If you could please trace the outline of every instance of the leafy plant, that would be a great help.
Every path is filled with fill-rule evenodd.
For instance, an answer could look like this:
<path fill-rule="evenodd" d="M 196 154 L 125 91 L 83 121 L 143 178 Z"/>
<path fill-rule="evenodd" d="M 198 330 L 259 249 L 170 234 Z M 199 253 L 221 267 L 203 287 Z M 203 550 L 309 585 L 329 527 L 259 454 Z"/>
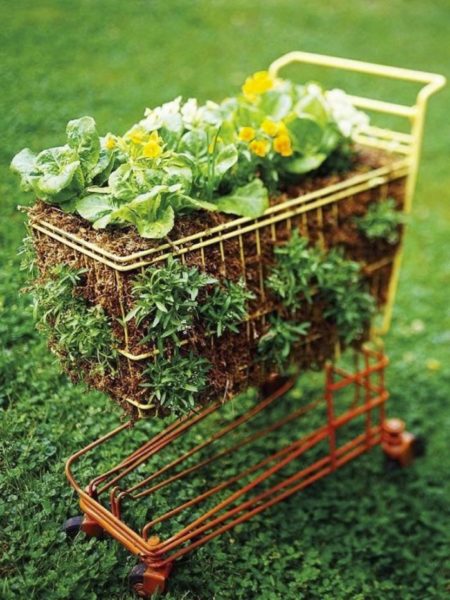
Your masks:
<path fill-rule="evenodd" d="M 25 271 L 30 280 L 37 274 L 36 261 L 36 254 L 31 233 L 29 231 L 28 234 L 25 238 L 23 238 L 21 246 L 19 247 L 18 254 L 21 258 L 20 267 L 21 271 Z"/>
<path fill-rule="evenodd" d="M 325 318 L 330 318 L 336 325 L 340 337 L 348 344 L 361 338 L 375 310 L 375 300 L 366 290 L 361 278 L 359 264 L 344 258 L 339 249 L 332 249 L 323 261 L 318 284 L 321 295 L 325 300 L 327 304 L 324 314 Z"/>
<path fill-rule="evenodd" d="M 175 342 L 180 342 L 180 334 L 189 330 L 197 313 L 197 300 L 200 290 L 206 286 L 216 284 L 216 279 L 194 267 L 187 267 L 170 256 L 165 266 L 161 267 L 150 267 L 137 277 L 133 286 L 133 295 L 135 299 L 135 306 L 126 317 L 126 322 L 134 318 L 138 326 L 145 320 L 148 324 L 148 332 L 143 341 L 155 339 L 160 349 L 162 349 L 166 340 L 170 339 Z"/>
<path fill-rule="evenodd" d="M 69 366 L 76 367 L 80 360 L 88 360 L 94 362 L 92 370 L 101 373 L 113 371 L 115 367 L 116 352 L 114 339 L 108 318 L 100 306 L 93 306 L 89 307 L 83 299 L 75 293 L 76 286 L 80 284 L 84 269 L 76 270 L 64 265 L 59 265 L 53 269 L 51 276 L 47 281 L 43 282 L 38 281 L 32 288 L 34 299 L 34 310 L 38 328 L 48 336 L 54 349 L 64 362 L 68 362 Z"/>
<path fill-rule="evenodd" d="M 198 395 L 206 388 L 208 371 L 211 366 L 206 358 L 198 356 L 191 352 L 186 355 L 182 355 L 176 349 L 171 357 L 166 357 L 161 353 L 157 354 L 153 361 L 149 363 L 144 372 L 149 381 L 141 386 L 148 388 L 151 394 L 163 408 L 169 409 L 177 415 L 183 415 L 195 408 L 198 401 Z"/>
<path fill-rule="evenodd" d="M 33 191 L 38 198 L 52 204 L 61 205 L 64 209 L 74 212 L 75 207 L 72 201 L 83 193 L 86 187 L 93 183 L 104 183 L 105 176 L 112 168 L 114 160 L 114 153 L 106 147 L 101 147 L 101 142 L 96 129 L 95 121 L 90 117 L 86 116 L 69 122 L 66 129 L 67 139 L 66 145 L 45 150 L 37 155 L 27 148 L 18 153 L 14 158 L 11 164 L 12 170 L 21 176 L 22 186 L 23 191 Z"/>
<path fill-rule="evenodd" d="M 397 209 L 395 199 L 389 198 L 383 201 L 374 203 L 370 205 L 366 213 L 363 217 L 356 218 L 357 227 L 365 236 L 368 240 L 383 239 L 389 243 L 393 244 L 397 243 L 399 239 L 399 225 L 405 222 L 404 215 Z"/>
<path fill-rule="evenodd" d="M 260 338 L 258 344 L 258 351 L 262 359 L 270 365 L 274 365 L 281 371 L 285 371 L 289 366 L 289 359 L 294 346 L 308 333 L 310 323 L 306 322 L 300 323 L 293 321 L 284 320 L 280 315 L 274 315 L 270 317 L 270 327 L 267 333 Z"/>
<path fill-rule="evenodd" d="M 299 308 L 304 300 L 312 301 L 312 290 L 316 282 L 322 261 L 322 255 L 318 249 L 308 245 L 308 240 L 300 236 L 298 232 L 294 231 L 289 241 L 284 245 L 275 248 L 274 252 L 276 263 L 267 280 L 267 285 L 283 302 L 284 306 L 293 312 Z"/>
<path fill-rule="evenodd" d="M 153 109 L 146 109 L 144 118 L 121 136 L 110 134 L 99 138 L 94 120 L 87 116 L 69 122 L 66 129 L 67 143 L 63 146 L 48 149 L 36 155 L 27 148 L 16 155 L 11 164 L 12 169 L 20 175 L 23 189 L 34 192 L 37 197 L 91 221 L 95 230 L 111 226 L 134 225 L 142 237 L 160 239 L 170 232 L 177 217 L 198 210 L 218 211 L 255 219 L 268 208 L 268 190 L 273 191 L 283 177 L 299 176 L 317 169 L 330 157 L 338 164 L 340 154 L 347 157 L 354 133 L 368 118 L 353 107 L 345 94 L 338 90 L 324 91 L 316 84 L 298 85 L 271 77 L 267 72 L 259 72 L 248 78 L 243 85 L 241 94 L 217 104 L 210 101 L 200 107 L 194 98 L 182 103 L 181 97 Z"/>
<path fill-rule="evenodd" d="M 237 283 L 227 280 L 222 285 L 214 287 L 213 291 L 207 296 L 203 303 L 199 305 L 199 315 L 207 324 L 207 331 L 220 337 L 226 331 L 238 332 L 238 324 L 242 322 L 247 316 L 247 302 L 254 298 L 254 294 L 247 289 L 243 280 L 241 280 Z"/>
<path fill-rule="evenodd" d="M 308 246 L 308 240 L 302 237 L 295 231 L 287 244 L 275 249 L 276 262 L 267 280 L 267 285 L 291 313 L 295 313 L 305 301 L 311 303 L 313 290 L 317 293 L 317 297 L 325 300 L 326 304 L 324 316 L 336 323 L 340 337 L 348 344 L 360 338 L 375 308 L 374 299 L 365 289 L 361 277 L 359 264 L 345 258 L 339 250 L 334 249 L 326 253 L 315 247 Z"/>

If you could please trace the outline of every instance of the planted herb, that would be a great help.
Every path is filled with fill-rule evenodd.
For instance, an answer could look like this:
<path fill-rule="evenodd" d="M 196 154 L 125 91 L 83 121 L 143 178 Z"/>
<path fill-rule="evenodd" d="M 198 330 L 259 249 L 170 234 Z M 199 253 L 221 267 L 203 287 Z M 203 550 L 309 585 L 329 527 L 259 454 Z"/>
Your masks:
<path fill-rule="evenodd" d="M 362 337 L 375 310 L 375 300 L 366 290 L 360 274 L 360 265 L 356 262 L 345 259 L 337 248 L 328 253 L 320 271 L 319 288 L 321 295 L 325 300 L 327 305 L 324 313 L 325 317 L 330 319 L 336 324 L 340 338 L 347 344 L 354 342 Z"/>
<path fill-rule="evenodd" d="M 339 250 L 334 249 L 326 253 L 315 247 L 308 246 L 308 240 L 299 236 L 298 232 L 294 232 L 288 243 L 275 250 L 276 262 L 267 281 L 267 285 L 291 313 L 297 311 L 305 301 L 311 303 L 313 290 L 327 303 L 323 316 L 335 322 L 340 337 L 346 344 L 361 338 L 374 311 L 374 299 L 365 289 L 361 277 L 359 264 L 343 257 Z"/>
<path fill-rule="evenodd" d="M 198 296 L 201 289 L 209 285 L 216 284 L 216 279 L 194 267 L 188 267 L 169 256 L 167 263 L 162 267 L 150 267 L 137 277 L 133 286 L 133 295 L 136 299 L 134 308 L 126 315 L 126 322 L 134 318 L 138 326 L 145 320 L 147 324 L 147 333 L 143 341 L 156 340 L 158 347 L 162 349 L 166 340 L 170 339 L 174 342 L 180 342 L 180 335 L 190 329 L 197 314 Z"/>
<path fill-rule="evenodd" d="M 285 320 L 280 315 L 274 315 L 269 319 L 270 327 L 267 333 L 260 338 L 258 344 L 258 351 L 261 359 L 269 365 L 274 365 L 282 372 L 286 371 L 290 365 L 289 363 L 292 350 L 302 337 L 306 336 L 310 327 L 310 323 L 306 322 L 301 323 Z"/>
<path fill-rule="evenodd" d="M 208 360 L 191 352 L 183 357 L 177 349 L 172 356 L 166 357 L 160 353 L 149 364 L 144 371 L 144 375 L 148 379 L 148 383 L 143 383 L 142 386 L 148 389 L 151 395 L 150 404 L 154 398 L 160 406 L 172 411 L 177 415 L 181 416 L 194 409 L 198 402 L 198 396 L 207 387 L 207 376 L 210 365 Z"/>
<path fill-rule="evenodd" d="M 357 227 L 364 235 L 367 239 L 372 240 L 383 239 L 392 244 L 397 243 L 400 235 L 399 226 L 405 222 L 405 216 L 397 208 L 395 200 L 391 198 L 383 201 L 374 203 L 370 205 L 366 214 L 362 217 L 356 218 Z"/>
<path fill-rule="evenodd" d="M 38 328 L 48 336 L 52 347 L 65 364 L 72 368 L 79 366 L 80 361 L 86 360 L 92 363 L 91 371 L 102 374 L 114 371 L 117 352 L 109 320 L 100 306 L 93 306 L 89 307 L 83 299 L 75 293 L 75 288 L 81 281 L 83 270 L 75 270 L 62 264 L 53 269 L 50 280 L 33 286 L 34 308 Z"/>
<path fill-rule="evenodd" d="M 293 312 L 299 308 L 304 300 L 312 302 L 312 289 L 316 282 L 322 259 L 320 251 L 316 248 L 308 245 L 308 240 L 300 236 L 298 232 L 294 231 L 288 243 L 275 249 L 275 255 L 276 263 L 267 280 L 267 285 L 282 301 L 285 307 Z"/>
<path fill-rule="evenodd" d="M 236 283 L 226 280 L 221 286 L 216 286 L 199 307 L 199 316 L 207 323 L 207 333 L 218 335 L 219 338 L 225 331 L 238 332 L 238 326 L 247 316 L 247 302 L 254 298 L 254 294 L 247 289 L 243 280 Z"/>

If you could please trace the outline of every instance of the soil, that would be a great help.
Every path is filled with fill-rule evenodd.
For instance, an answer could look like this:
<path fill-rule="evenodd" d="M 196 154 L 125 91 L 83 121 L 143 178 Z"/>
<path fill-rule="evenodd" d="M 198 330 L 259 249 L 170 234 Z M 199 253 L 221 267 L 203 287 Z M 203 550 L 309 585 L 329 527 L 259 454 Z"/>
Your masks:
<path fill-rule="evenodd" d="M 296 217 L 242 235 L 242 246 L 236 237 L 212 244 L 201 250 L 188 251 L 184 256 L 186 264 L 198 266 L 219 279 L 226 278 L 236 281 L 242 276 L 255 296 L 249 307 L 249 313 L 267 314 L 280 309 L 262 284 L 272 267 L 274 246 L 285 243 L 296 228 L 313 242 L 328 248 L 340 245 L 348 258 L 370 265 L 383 262 L 384 266 L 366 275 L 371 290 L 380 306 L 385 303 L 392 269 L 392 261 L 399 244 L 391 245 L 384 241 L 370 242 L 357 230 L 354 217 L 364 215 L 370 204 L 388 196 L 394 198 L 400 209 L 404 203 L 405 179 L 401 178 L 344 199 L 319 211 L 313 210 Z M 145 333 L 145 323 L 138 328 L 132 319 L 125 330 L 119 322 L 133 306 L 132 285 L 137 271 L 119 272 L 33 229 L 39 269 L 42 277 L 46 277 L 53 266 L 60 263 L 86 269 L 83 282 L 77 291 L 91 304 L 100 304 L 110 318 L 119 347 L 134 355 L 151 352 L 155 347 L 152 343 L 141 343 Z M 205 336 L 201 324 L 197 323 L 185 338 L 181 352 L 195 351 L 206 356 L 211 363 L 208 389 L 199 400 L 201 404 L 220 398 L 226 399 L 251 385 L 261 385 L 268 375 L 256 357 L 256 342 L 267 329 L 267 317 L 261 316 L 241 325 L 238 334 L 225 333 L 220 339 Z M 77 216 L 68 214 L 38 201 L 30 211 L 30 218 L 44 220 L 120 256 L 157 247 L 162 242 L 142 239 L 132 228 L 94 231 L 88 222 Z M 146 360 L 133 360 L 120 356 L 116 375 L 103 377 L 92 374 L 91 365 L 80 365 L 80 370 L 68 374 L 74 379 L 83 379 L 86 383 L 111 395 L 134 417 L 137 413 L 126 399 L 146 403 L 148 392 L 142 385 Z M 305 306 L 295 317 L 298 322 L 309 321 L 311 325 L 308 337 L 293 351 L 293 357 L 300 370 L 319 367 L 334 354 L 337 336 L 334 326 L 325 320 L 320 302 Z M 273 205 L 393 162 L 392 157 L 384 152 L 363 150 L 358 152 L 353 168 L 344 174 L 304 178 L 299 184 L 286 186 L 279 195 L 270 199 Z M 201 211 L 177 220 L 169 239 L 173 242 L 181 238 L 232 220 L 228 215 Z"/>

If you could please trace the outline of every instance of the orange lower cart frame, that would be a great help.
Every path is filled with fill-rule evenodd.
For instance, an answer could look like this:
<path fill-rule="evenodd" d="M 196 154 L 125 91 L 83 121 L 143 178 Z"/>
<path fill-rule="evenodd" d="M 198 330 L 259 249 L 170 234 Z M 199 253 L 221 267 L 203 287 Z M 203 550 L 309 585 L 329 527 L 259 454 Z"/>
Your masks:
<path fill-rule="evenodd" d="M 65 532 L 72 534 L 82 530 L 89 536 L 101 536 L 106 532 L 139 558 L 141 563 L 130 574 L 130 585 L 139 596 L 146 597 L 157 591 L 164 591 L 174 561 L 202 545 L 330 474 L 361 454 L 380 444 L 390 462 L 405 465 L 411 461 L 419 446 L 417 438 L 404 431 L 404 423 L 396 419 L 386 420 L 385 405 L 388 398 L 384 375 L 388 360 L 383 352 L 366 348 L 355 354 L 351 371 L 330 363 L 324 369 L 325 383 L 323 392 L 317 399 L 295 407 L 292 412 L 251 431 L 236 441 L 236 431 L 278 402 L 282 402 L 295 383 L 291 378 L 269 382 L 263 398 L 198 443 L 198 435 L 192 437 L 197 443 L 191 448 L 165 464 L 160 457 L 164 449 L 198 426 L 206 418 L 220 409 L 222 403 L 217 403 L 201 411 L 176 420 L 165 429 L 148 440 L 118 464 L 92 479 L 85 488 L 75 480 L 72 469 L 77 460 L 124 432 L 132 423 L 127 422 L 74 454 L 67 462 L 66 473 L 71 485 L 79 495 L 83 517 L 75 517 L 66 521 Z M 268 454 L 227 479 L 223 480 L 162 514 L 154 516 L 137 531 L 125 522 L 122 511 L 125 502 L 145 500 L 170 485 L 208 467 L 213 462 L 232 457 L 241 448 L 262 439 L 293 421 L 300 430 L 305 428 L 301 425 L 316 411 L 323 411 L 315 425 L 284 447 Z M 195 507 L 196 511 L 208 500 L 213 500 L 220 495 L 221 499 L 184 524 L 178 531 L 164 539 L 155 534 L 155 526 L 169 521 Z M 152 458 L 158 459 L 157 469 L 152 471 L 148 466 Z M 223 447 L 228 435 L 232 443 Z M 345 391 L 343 403 L 337 397 Z M 127 481 L 132 475 L 135 481 L 130 485 Z M 287 476 L 282 472 L 291 467 Z M 214 450 L 220 441 L 220 450 Z"/>

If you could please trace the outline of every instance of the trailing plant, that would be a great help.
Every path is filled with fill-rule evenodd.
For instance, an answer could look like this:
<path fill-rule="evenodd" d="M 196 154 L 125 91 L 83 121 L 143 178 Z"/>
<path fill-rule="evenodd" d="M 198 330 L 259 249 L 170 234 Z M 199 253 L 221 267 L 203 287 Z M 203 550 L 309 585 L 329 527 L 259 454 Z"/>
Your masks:
<path fill-rule="evenodd" d="M 20 266 L 20 270 L 26 272 L 27 276 L 30 281 L 34 279 L 37 274 L 36 261 L 36 254 L 31 233 L 32 232 L 28 232 L 28 234 L 24 239 L 23 237 L 22 243 L 18 251 L 19 256 L 21 257 Z"/>
<path fill-rule="evenodd" d="M 146 109 L 144 118 L 122 135 L 99 136 L 94 119 L 86 116 L 69 122 L 66 129 L 66 144 L 35 154 L 27 147 L 12 159 L 11 167 L 21 178 L 22 188 L 43 201 L 89 220 L 97 230 L 111 225 L 120 226 L 134 225 L 142 237 L 159 239 L 171 232 L 176 217 L 199 210 L 216 211 L 253 218 L 260 216 L 268 206 L 268 191 L 276 189 L 282 179 L 315 171 L 329 159 L 329 164 L 344 164 L 351 152 L 354 132 L 367 122 L 367 117 L 353 107 L 348 97 L 340 90 L 325 91 L 316 84 L 296 85 L 286 80 L 276 79 L 266 72 L 257 72 L 245 81 L 241 93 L 220 103 L 208 102 L 200 107 L 194 98 L 182 103 L 181 97 L 153 109 Z"/>
<path fill-rule="evenodd" d="M 367 291 L 361 277 L 359 264 L 344 258 L 340 249 L 333 249 L 326 255 L 326 259 L 323 261 L 318 284 L 321 296 L 326 300 L 326 306 L 324 316 L 332 320 L 336 325 L 339 336 L 347 345 L 362 337 L 369 322 L 375 311 L 375 300 Z"/>
<path fill-rule="evenodd" d="M 269 365 L 274 365 L 282 372 L 287 370 L 289 366 L 289 360 L 293 347 L 299 342 L 301 338 L 307 335 L 311 323 L 306 322 L 300 323 L 283 319 L 280 315 L 272 315 L 269 320 L 270 326 L 268 332 L 261 337 L 258 342 L 258 351 L 261 359 Z"/>
<path fill-rule="evenodd" d="M 133 285 L 133 295 L 135 299 L 135 306 L 127 315 L 125 320 L 128 321 L 134 318 L 139 326 L 143 321 L 147 322 L 148 333 L 143 340 L 156 339 L 158 346 L 161 350 L 168 338 L 177 343 L 180 341 L 180 335 L 190 329 L 197 314 L 198 300 L 199 291 L 206 286 L 218 283 L 216 279 L 194 267 L 187 267 L 171 256 L 163 267 L 149 267 L 137 277 Z"/>
<path fill-rule="evenodd" d="M 267 280 L 267 285 L 282 301 L 285 307 L 292 312 L 300 308 L 305 299 L 310 303 L 312 299 L 312 289 L 316 282 L 322 262 L 322 256 L 320 250 L 308 244 L 308 240 L 300 236 L 298 231 L 294 231 L 289 241 L 284 245 L 275 248 L 274 253 L 276 262 Z"/>
<path fill-rule="evenodd" d="M 117 352 L 115 347 L 116 343 L 112 332 L 109 320 L 100 306 L 93 306 L 89 307 L 83 299 L 75 293 L 76 286 L 80 284 L 84 269 L 76 270 L 64 265 L 58 265 L 52 270 L 50 278 L 44 282 L 38 281 L 32 288 L 34 300 L 34 310 L 38 328 L 48 336 L 55 351 L 69 367 L 76 367 L 81 359 L 93 362 L 92 371 L 102 374 L 114 371 Z"/>
<path fill-rule="evenodd" d="M 207 323 L 207 332 L 221 337 L 225 331 L 238 332 L 238 326 L 247 316 L 247 302 L 256 296 L 246 288 L 245 283 L 242 279 L 236 283 L 226 279 L 221 286 L 215 286 L 213 290 L 199 307 L 199 316 Z"/>
<path fill-rule="evenodd" d="M 135 307 L 126 315 L 125 322 L 135 319 L 138 326 L 145 321 L 148 329 L 143 341 L 155 339 L 160 350 L 162 350 L 167 340 L 177 343 L 181 342 L 181 334 L 189 331 L 196 319 L 204 319 L 207 332 L 220 337 L 226 330 L 237 332 L 237 327 L 247 316 L 247 301 L 255 297 L 247 290 L 243 279 L 237 283 L 227 280 L 222 282 L 195 267 L 189 267 L 170 256 L 163 267 L 150 267 L 138 276 L 133 285 L 133 295 L 135 299 Z M 204 288 L 210 288 L 199 302 L 199 293 Z"/>
<path fill-rule="evenodd" d="M 171 411 L 180 416 L 194 409 L 198 401 L 198 395 L 207 387 L 207 376 L 210 366 L 209 360 L 190 352 L 183 356 L 176 349 L 171 357 L 166 357 L 162 353 L 158 353 L 145 369 L 144 374 L 148 382 L 141 385 L 149 390 L 152 398 L 156 399 L 160 406 Z"/>
<path fill-rule="evenodd" d="M 399 239 L 399 226 L 405 222 L 404 214 L 398 210 L 394 199 L 389 198 L 383 201 L 374 203 L 370 205 L 366 213 L 363 217 L 358 217 L 355 219 L 358 228 L 368 240 L 384 239 L 391 244 L 397 243 Z"/>
<path fill-rule="evenodd" d="M 323 299 L 326 305 L 324 316 L 336 324 L 340 338 L 347 344 L 359 339 L 362 335 L 375 309 L 374 299 L 366 290 L 360 274 L 360 265 L 345 258 L 338 249 L 333 249 L 327 253 L 313 246 L 308 246 L 308 240 L 301 237 L 296 230 L 287 243 L 275 249 L 276 262 L 267 280 L 267 285 L 293 315 L 305 302 L 312 303 L 314 290 L 318 298 Z"/>

